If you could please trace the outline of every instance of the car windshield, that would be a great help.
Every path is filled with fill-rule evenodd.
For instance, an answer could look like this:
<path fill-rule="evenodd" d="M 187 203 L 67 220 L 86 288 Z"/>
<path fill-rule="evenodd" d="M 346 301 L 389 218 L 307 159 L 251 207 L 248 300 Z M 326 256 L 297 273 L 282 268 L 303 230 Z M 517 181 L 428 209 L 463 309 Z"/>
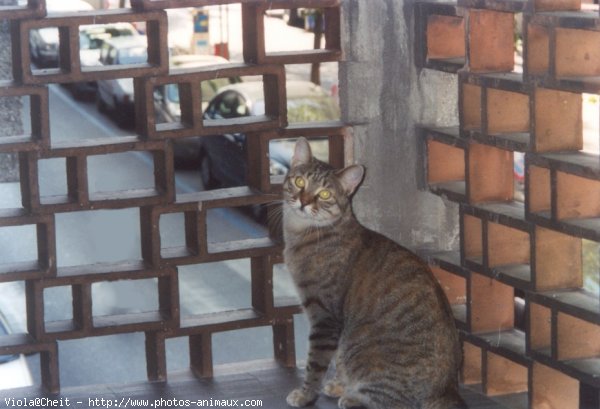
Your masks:
<path fill-rule="evenodd" d="M 208 102 L 215 96 L 219 89 L 225 86 L 230 84 L 230 80 L 227 78 L 219 78 L 202 82 L 201 84 L 202 100 L 204 102 Z M 166 92 L 167 98 L 170 102 L 175 103 L 180 103 L 179 94 L 179 87 L 175 84 L 168 84 L 166 88 Z"/>
<path fill-rule="evenodd" d="M 118 64 L 138 64 L 147 62 L 147 49 L 144 47 L 134 47 L 130 48 L 119 50 L 119 55 Z"/>

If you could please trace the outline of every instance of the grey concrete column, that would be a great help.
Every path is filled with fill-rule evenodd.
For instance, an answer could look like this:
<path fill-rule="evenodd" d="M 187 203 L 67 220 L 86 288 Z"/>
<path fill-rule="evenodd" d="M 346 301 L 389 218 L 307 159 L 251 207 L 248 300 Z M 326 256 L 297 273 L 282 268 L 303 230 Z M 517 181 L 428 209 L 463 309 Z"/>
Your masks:
<path fill-rule="evenodd" d="M 342 4 L 342 32 L 344 59 L 340 64 L 340 96 L 343 120 L 353 125 L 355 161 L 367 167 L 366 179 L 354 199 L 355 212 L 362 223 L 411 248 L 431 248 L 445 250 L 458 249 L 458 210 L 456 205 L 444 202 L 438 197 L 422 190 L 424 162 L 415 127 L 419 124 L 445 126 L 458 125 L 457 102 L 457 80 L 455 75 L 428 70 L 419 71 L 414 64 L 414 0 L 344 0 Z"/>
<path fill-rule="evenodd" d="M 19 135 L 23 133 L 23 126 L 21 114 L 23 109 L 21 98 L 17 97 L 4 97 L 0 99 L 0 137 Z M 0 21 L 0 80 L 12 80 L 12 75 L 10 25 L 7 21 Z M 18 164 L 16 154 L 0 154 L 0 182 L 13 182 L 18 180 Z M 12 5 L 16 4 L 16 0 L 0 0 L 0 5 Z"/>

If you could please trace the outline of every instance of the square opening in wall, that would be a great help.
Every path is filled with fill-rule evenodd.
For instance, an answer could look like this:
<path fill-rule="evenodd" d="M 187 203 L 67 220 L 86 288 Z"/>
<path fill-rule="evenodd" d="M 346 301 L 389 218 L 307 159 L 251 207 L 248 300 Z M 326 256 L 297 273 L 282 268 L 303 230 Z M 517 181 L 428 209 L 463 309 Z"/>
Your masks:
<path fill-rule="evenodd" d="M 577 151 L 583 149 L 582 98 L 580 93 L 571 92 L 537 87 L 534 93 L 534 123 L 533 146 L 536 152 L 547 152 L 567 150 L 573 150 Z"/>
<path fill-rule="evenodd" d="M 527 175 L 529 179 L 528 188 L 528 207 L 527 211 L 533 213 L 541 213 L 549 216 L 551 209 L 551 174 L 550 169 L 531 165 L 533 166 L 529 166 Z M 517 165 L 517 158 L 515 158 L 515 169 Z"/>
<path fill-rule="evenodd" d="M 182 102 L 191 110 L 191 94 L 188 98 L 185 94 L 189 94 L 189 86 L 185 83 L 169 83 L 154 87 L 152 96 L 154 107 L 154 119 L 156 130 L 160 131 L 185 128 L 191 126 L 190 119 L 193 121 L 193 118 L 185 118 L 183 114 L 181 106 Z"/>
<path fill-rule="evenodd" d="M 169 338 L 165 340 L 165 344 L 167 365 L 167 373 L 171 373 L 171 372 L 188 370 L 190 368 L 189 339 L 188 337 L 178 337 L 174 338 Z"/>
<path fill-rule="evenodd" d="M 338 62 L 324 62 L 316 64 L 289 64 L 285 66 L 288 107 L 288 120 L 289 124 L 307 122 L 333 121 L 340 119 L 339 96 Z"/>
<path fill-rule="evenodd" d="M 557 193 L 556 206 L 556 216 L 558 220 L 583 219 L 593 219 L 600 218 L 600 181 L 582 177 L 560 171 L 556 171 L 556 189 Z"/>
<path fill-rule="evenodd" d="M 469 291 L 470 291 L 470 326 L 472 333 L 483 332 L 495 332 L 494 341 L 502 342 L 502 330 L 513 330 L 515 314 L 514 315 L 515 293 L 514 288 L 496 280 L 473 272 L 471 275 Z"/>
<path fill-rule="evenodd" d="M 70 322 L 73 318 L 73 309 L 72 286 L 60 286 L 58 287 L 51 287 L 45 288 L 43 292 L 44 302 L 44 320 L 47 332 L 54 332 L 66 329 L 73 329 L 71 324 L 64 325 L 66 321 Z"/>
<path fill-rule="evenodd" d="M 6 226 L 0 227 L 0 273 L 36 270 L 40 268 L 40 264 L 41 260 L 38 261 L 39 255 L 38 249 L 41 243 L 38 243 L 37 225 L 29 224 L 28 225 L 12 226 Z"/>
<path fill-rule="evenodd" d="M 243 53 L 234 51 L 230 44 L 243 44 L 242 30 L 229 30 L 230 27 L 242 28 L 242 14 L 239 4 L 224 4 L 216 6 L 205 6 L 194 14 L 192 21 L 198 29 L 196 37 L 192 38 L 191 47 L 193 53 L 198 54 L 208 54 L 220 56 L 232 62 L 244 62 Z M 182 47 L 191 42 L 181 42 L 181 37 L 177 35 L 170 36 L 175 42 L 180 42 Z M 168 10 L 169 22 L 169 26 L 174 20 L 173 11 Z M 188 18 L 184 16 L 186 23 Z M 175 39 L 179 37 L 179 41 Z"/>
<path fill-rule="evenodd" d="M 528 232 L 509 227 L 498 223 L 488 222 L 487 226 L 488 256 L 488 267 L 493 270 L 495 274 L 501 274 L 504 278 L 516 281 L 526 286 L 531 280 L 530 257 L 531 250 L 530 237 Z"/>
<path fill-rule="evenodd" d="M 260 204 L 240 207 L 208 209 L 207 214 L 207 244 L 209 253 L 219 253 L 240 250 L 247 248 L 269 247 L 273 245 L 266 223 L 267 223 L 268 205 Z"/>
<path fill-rule="evenodd" d="M 447 271 L 437 266 L 431 266 L 431 270 L 441 286 L 451 306 L 455 319 L 463 323 L 467 323 L 467 281 L 465 278 Z"/>
<path fill-rule="evenodd" d="M 545 290 L 575 288 L 581 288 L 583 283 L 582 266 L 582 239 L 559 232 L 538 226 L 535 230 L 535 271 L 534 282 L 536 290 Z"/>
<path fill-rule="evenodd" d="M 128 261 L 136 261 L 141 260 L 140 231 L 140 224 L 139 209 L 85 211 L 72 213 L 56 213 L 57 262 L 59 267 Z"/>
<path fill-rule="evenodd" d="M 251 308 L 251 286 L 250 259 L 238 259 L 178 267 L 180 307 L 182 317 Z"/>
<path fill-rule="evenodd" d="M 40 199 L 43 204 L 47 204 L 61 202 L 61 203 L 69 201 L 68 195 L 67 176 L 67 158 L 51 158 L 49 159 L 40 159 L 38 162 L 38 182 L 40 190 Z"/>
<path fill-rule="evenodd" d="M 152 153 L 146 152 L 125 152 L 103 155 L 96 155 L 88 157 L 88 183 L 91 200 L 102 200 L 114 197 L 114 192 L 122 192 L 121 198 L 127 195 L 134 197 L 150 197 L 158 194 L 155 186 L 154 161 Z"/>
<path fill-rule="evenodd" d="M 111 282 L 98 282 L 92 284 L 92 312 L 94 317 L 95 325 L 99 324 L 99 317 L 114 315 L 136 314 L 159 311 L 158 298 L 158 288 L 156 279 L 151 278 L 147 279 L 122 280 Z"/>
<path fill-rule="evenodd" d="M 515 92 L 492 88 L 487 88 L 487 133 L 490 135 L 505 135 L 506 138 L 527 144 L 529 141 L 530 119 L 529 108 L 529 98 L 528 94 Z"/>
<path fill-rule="evenodd" d="M 557 370 L 534 361 L 532 366 L 531 385 L 531 397 L 532 407 L 551 407 L 565 409 L 579 409 L 579 382 L 575 379 Z"/>
<path fill-rule="evenodd" d="M 110 102 L 110 106 L 103 100 L 97 99 L 94 95 L 94 101 L 79 101 L 73 98 L 68 89 L 62 86 L 58 87 L 49 87 L 48 91 L 53 103 L 52 107 L 49 111 L 49 125 L 52 147 L 61 146 L 78 146 L 86 141 L 92 144 L 100 140 L 109 143 L 113 141 L 125 140 L 129 142 L 135 141 L 130 129 L 133 124 L 133 103 L 128 107 L 123 105 L 119 111 L 114 109 L 115 99 L 107 94 L 105 96 L 106 100 Z M 133 88 L 133 79 L 121 79 L 126 82 L 130 80 Z"/>
<path fill-rule="evenodd" d="M 242 329 L 213 334 L 212 340 L 213 348 L 213 360 L 215 365 L 234 363 L 264 359 L 273 359 L 274 355 L 273 350 L 273 332 L 271 327 L 256 327 L 254 328 Z M 248 340 L 252 340 L 252 348 L 248 348 Z"/>
<path fill-rule="evenodd" d="M 515 37 L 515 18 L 513 13 L 492 10 L 478 9 L 468 9 L 468 23 L 469 31 L 468 36 L 469 63 L 470 69 L 474 72 L 484 72 L 513 71 L 515 67 L 515 57 L 514 53 L 515 47 L 514 41 Z"/>
<path fill-rule="evenodd" d="M 286 33 L 286 35 L 265 36 L 265 50 L 267 56 L 276 56 L 281 53 L 292 52 L 312 51 L 316 49 L 324 49 L 332 44 L 327 44 L 327 37 L 326 32 L 328 25 L 335 24 L 334 18 L 336 17 L 334 9 L 312 8 L 303 8 L 277 9 L 271 8 L 265 11 L 264 26 L 266 34 L 272 32 Z M 339 28 L 339 12 L 338 10 L 337 22 Z"/>
<path fill-rule="evenodd" d="M 484 389 L 486 394 L 490 396 L 496 396 L 522 393 L 528 391 L 528 370 L 526 366 L 517 363 L 497 354 L 488 351 L 486 354 L 486 375 Z"/>
<path fill-rule="evenodd" d="M 438 60 L 446 61 L 460 65 L 464 65 L 466 55 L 465 44 L 465 27 L 464 18 L 460 16 L 441 15 L 431 14 L 427 19 L 426 37 L 427 41 L 427 61 Z"/>
<path fill-rule="evenodd" d="M 467 385 L 474 385 L 481 384 L 482 380 L 482 352 L 481 348 L 469 342 L 463 341 L 463 364 L 461 370 L 461 382 Z"/>
<path fill-rule="evenodd" d="M 74 340 L 58 341 L 59 356 L 63 357 L 60 362 L 60 374 L 61 388 L 91 385 L 99 385 L 104 383 L 119 384 L 128 384 L 147 381 L 144 341 L 144 332 L 137 332 L 118 335 L 112 335 L 91 337 Z M 64 357 L 71 357 L 65 360 Z"/>
<path fill-rule="evenodd" d="M 166 213 L 160 215 L 159 221 L 159 225 L 161 248 L 161 257 L 168 257 L 174 254 L 187 253 L 186 247 L 187 249 L 186 232 L 186 213 Z"/>
<path fill-rule="evenodd" d="M 2 324 L 6 327 L 8 334 L 15 333 L 28 333 L 27 318 L 25 281 L 12 281 L 0 283 L 0 308 Z M 0 334 L 0 337 L 7 334 Z"/>
<path fill-rule="evenodd" d="M 143 29 L 146 22 L 113 22 L 115 23 L 83 25 L 79 27 L 79 41 L 80 53 L 79 58 L 82 71 L 88 71 L 91 69 L 98 68 L 100 62 L 107 65 L 123 65 L 147 63 L 147 52 L 140 46 L 145 44 L 144 37 L 140 35 L 139 29 Z"/>
<path fill-rule="evenodd" d="M 465 151 L 466 150 L 430 139 L 427 142 L 427 181 L 430 185 L 434 185 L 464 193 L 465 189 Z"/>
<path fill-rule="evenodd" d="M 529 329 L 526 331 L 530 349 L 543 352 L 550 356 L 551 354 L 552 321 L 550 308 L 530 301 L 529 306 Z"/>
<path fill-rule="evenodd" d="M 203 115 L 203 123 L 204 127 L 231 125 L 239 125 L 272 121 L 278 114 L 278 92 L 273 81 L 267 80 L 266 76 L 243 76 L 239 78 L 240 82 L 232 85 L 215 96 L 207 105 Z M 233 133 L 219 137 L 229 139 L 232 143 L 243 144 L 245 135 L 237 133 Z"/>
<path fill-rule="evenodd" d="M 467 187 L 469 203 L 474 204 L 485 202 L 512 202 L 514 199 L 514 175 L 513 154 L 511 151 L 495 147 L 477 143 L 470 143 L 468 151 L 468 164 Z"/>
<path fill-rule="evenodd" d="M 61 39 L 59 27 L 42 27 L 29 30 L 29 49 L 32 65 L 31 70 L 34 75 L 56 74 L 59 70 L 60 62 L 60 55 Z"/>
<path fill-rule="evenodd" d="M 595 45 L 600 41 L 600 32 L 590 30 L 556 27 L 556 42 L 555 63 L 557 77 L 591 77 L 600 75 L 600 53 Z"/>
<path fill-rule="evenodd" d="M 565 313 L 559 312 L 557 316 L 557 328 L 556 351 L 558 360 L 568 360 L 589 359 L 594 361 L 600 358 L 600 326 L 596 323 L 584 320 Z"/>

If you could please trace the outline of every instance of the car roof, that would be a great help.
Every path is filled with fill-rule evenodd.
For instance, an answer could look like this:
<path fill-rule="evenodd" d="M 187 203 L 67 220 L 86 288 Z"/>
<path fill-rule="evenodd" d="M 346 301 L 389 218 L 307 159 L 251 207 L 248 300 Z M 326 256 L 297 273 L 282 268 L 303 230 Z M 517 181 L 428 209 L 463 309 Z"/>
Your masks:
<path fill-rule="evenodd" d="M 292 99 L 315 96 L 328 96 L 320 86 L 309 81 L 299 80 L 286 80 L 286 93 L 288 99 Z M 253 101 L 264 100 L 263 81 L 247 81 L 234 84 L 224 87 L 220 90 L 219 94 L 231 90 L 236 91 L 243 95 L 247 99 Z"/>
<path fill-rule="evenodd" d="M 80 32 L 95 31 L 100 31 L 104 29 L 112 28 L 121 29 L 127 28 L 128 29 L 133 29 L 134 35 L 138 35 L 138 33 L 134 26 L 130 23 L 124 22 L 115 22 L 117 23 L 98 24 L 82 25 L 78 28 Z"/>
<path fill-rule="evenodd" d="M 222 57 L 214 55 L 183 54 L 176 55 L 170 56 L 170 66 L 177 68 L 190 68 L 209 65 L 218 64 L 224 64 L 228 63 L 228 60 Z"/>
<path fill-rule="evenodd" d="M 106 40 L 103 44 L 108 44 L 121 49 L 126 48 L 141 47 L 139 46 L 146 47 L 147 45 L 147 41 L 146 36 L 117 36 Z"/>

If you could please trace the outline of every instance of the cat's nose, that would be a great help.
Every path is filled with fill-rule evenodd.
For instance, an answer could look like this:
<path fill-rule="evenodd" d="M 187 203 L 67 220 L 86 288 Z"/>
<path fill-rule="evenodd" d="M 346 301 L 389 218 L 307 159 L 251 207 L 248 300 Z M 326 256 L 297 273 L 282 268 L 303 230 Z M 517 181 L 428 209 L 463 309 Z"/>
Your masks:
<path fill-rule="evenodd" d="M 312 195 L 304 193 L 299 197 L 301 208 L 303 211 L 304 207 L 312 203 L 314 199 Z"/>

